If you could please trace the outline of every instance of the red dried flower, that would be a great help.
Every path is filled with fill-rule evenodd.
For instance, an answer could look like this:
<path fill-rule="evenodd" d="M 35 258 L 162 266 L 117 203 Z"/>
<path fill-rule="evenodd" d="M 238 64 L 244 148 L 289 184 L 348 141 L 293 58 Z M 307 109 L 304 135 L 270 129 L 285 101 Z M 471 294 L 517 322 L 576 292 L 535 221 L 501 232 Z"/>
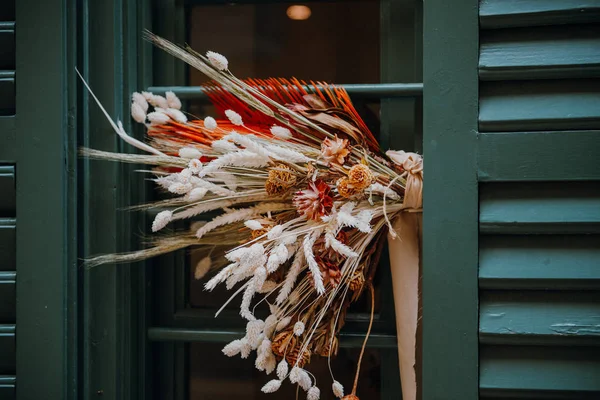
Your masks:
<path fill-rule="evenodd" d="M 302 191 L 297 192 L 293 200 L 293 204 L 297 209 L 298 213 L 307 217 L 306 219 L 319 220 L 321 216 L 328 214 L 331 210 L 333 205 L 333 199 L 330 195 L 331 189 L 323 180 L 317 180 L 313 182 L 309 182 L 309 187 Z"/>

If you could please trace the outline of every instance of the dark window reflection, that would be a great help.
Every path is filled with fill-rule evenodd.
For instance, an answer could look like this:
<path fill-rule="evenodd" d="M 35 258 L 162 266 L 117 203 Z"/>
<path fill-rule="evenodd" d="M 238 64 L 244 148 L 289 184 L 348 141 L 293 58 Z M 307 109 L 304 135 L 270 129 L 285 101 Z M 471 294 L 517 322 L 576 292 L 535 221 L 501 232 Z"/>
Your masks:
<path fill-rule="evenodd" d="M 228 358 L 221 353 L 222 345 L 193 343 L 190 347 L 190 382 L 189 391 L 191 400 L 206 399 L 240 399 L 251 400 L 296 399 L 296 386 L 286 381 L 276 393 L 266 394 L 261 392 L 262 386 L 271 379 L 276 379 L 275 373 L 268 375 L 254 368 L 254 359 L 252 355 L 247 359 L 243 360 L 238 357 Z M 381 373 L 381 366 L 379 350 L 367 349 L 363 359 L 357 394 L 361 399 L 376 400 L 380 399 Z M 354 378 L 356 363 L 360 349 L 351 349 L 341 348 L 337 357 L 333 358 L 331 364 L 336 379 L 344 385 L 346 394 L 350 393 Z M 336 399 L 331 390 L 331 380 L 326 358 L 314 357 L 306 368 L 318 378 L 317 385 L 321 391 L 321 400 L 332 400 Z M 302 399 L 306 398 L 306 394 L 301 388 L 298 398 Z"/>

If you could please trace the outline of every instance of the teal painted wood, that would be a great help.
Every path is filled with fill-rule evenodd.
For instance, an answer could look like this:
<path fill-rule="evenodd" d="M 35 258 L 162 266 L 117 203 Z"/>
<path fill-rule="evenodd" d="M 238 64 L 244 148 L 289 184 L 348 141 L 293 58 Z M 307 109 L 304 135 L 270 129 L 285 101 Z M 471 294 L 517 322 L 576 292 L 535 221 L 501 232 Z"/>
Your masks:
<path fill-rule="evenodd" d="M 16 377 L 8 375 L 0 375 L 0 400 L 14 400 L 16 397 L 15 384 L 16 386 Z"/>
<path fill-rule="evenodd" d="M 16 272 L 12 271 L 8 271 L 6 272 L 0 271 L 0 324 L 12 323 L 16 323 Z"/>
<path fill-rule="evenodd" d="M 478 177 L 480 181 L 584 181 L 593 180 L 600 181 L 600 163 L 597 158 L 600 153 L 600 131 L 559 131 L 557 132 L 521 132 L 483 133 L 478 136 Z"/>
<path fill-rule="evenodd" d="M 509 131 L 596 129 L 600 129 L 600 79 L 586 79 L 566 80 L 482 82 L 480 88 L 480 104 L 479 127 L 481 132 Z"/>
<path fill-rule="evenodd" d="M 16 267 L 16 220 L 13 218 L 0 218 L 0 271 L 14 271 Z"/>
<path fill-rule="evenodd" d="M 14 375 L 16 371 L 16 352 L 15 333 L 16 329 L 14 324 L 0 324 L 0 354 L 2 355 L 0 358 L 0 375 Z"/>
<path fill-rule="evenodd" d="M 0 98 L 0 116 L 9 116 L 15 114 L 15 71 L 0 71 L 0 94 L 3 94 Z"/>
<path fill-rule="evenodd" d="M 75 217 L 74 162 L 76 158 L 75 138 L 74 63 L 76 38 L 74 0 L 51 0 L 43 2 L 20 0 L 16 6 L 18 25 L 16 32 L 16 69 L 20 78 L 16 93 L 16 162 L 18 170 L 17 189 L 17 275 L 17 311 L 18 321 L 16 359 L 19 380 L 23 383 L 17 386 L 17 399 L 47 398 L 76 399 L 77 365 L 74 361 L 77 352 L 76 317 L 76 270 Z"/>
<path fill-rule="evenodd" d="M 453 398 L 467 400 L 478 399 L 478 307 L 477 262 L 478 236 L 477 222 L 478 194 L 476 167 L 476 151 L 478 80 L 477 74 L 478 54 L 478 1 L 451 2 L 440 0 L 424 1 L 424 62 L 423 77 L 424 165 L 428 184 L 424 186 L 423 243 L 423 301 L 422 392 L 423 400 L 432 400 Z"/>
<path fill-rule="evenodd" d="M 99 392 L 107 398 L 136 398 L 145 394 L 147 374 L 145 328 L 146 311 L 145 304 L 146 277 L 140 270 L 144 264 L 131 265 L 105 266 L 83 271 L 82 363 L 85 367 L 82 379 L 82 399 L 97 398 Z M 113 118 L 122 120 L 126 130 L 132 132 L 132 125 L 129 116 L 129 99 L 132 91 L 144 88 L 140 73 L 148 57 L 138 58 L 142 28 L 149 27 L 144 21 L 146 1 L 119 1 L 110 3 L 85 0 L 82 4 L 82 28 L 81 43 L 83 50 L 81 69 L 96 94 Z M 95 254 L 125 251 L 140 248 L 139 237 L 131 233 L 144 231 L 140 215 L 123 211 L 125 207 L 143 202 L 145 191 L 144 182 L 134 175 L 134 166 L 86 160 L 81 160 L 81 256 L 88 257 Z M 81 145 L 109 151 L 132 152 L 132 148 L 118 139 L 97 106 L 91 100 L 88 94 L 82 96 Z M 102 221 L 102 229 L 98 229 L 97 221 Z"/>
<path fill-rule="evenodd" d="M 600 185 L 594 184 L 590 185 L 584 182 L 565 182 L 561 183 L 543 182 L 534 183 L 489 183 L 481 186 L 480 199 L 480 232 L 485 233 L 523 234 L 536 233 L 546 234 L 577 233 L 600 233 Z"/>
<path fill-rule="evenodd" d="M 0 217 L 14 217 L 16 208 L 16 198 L 15 169 L 14 165 L 0 165 Z"/>
<path fill-rule="evenodd" d="M 600 290 L 600 235 L 543 235 L 515 235 L 489 236 L 480 237 L 479 268 L 479 283 L 481 289 L 519 289 L 572 290 Z"/>
<path fill-rule="evenodd" d="M 15 125 L 15 116 L 0 116 L 0 142 L 3 144 L 0 147 L 0 159 L 4 162 L 14 162 L 16 158 L 16 151 L 15 144 L 16 146 Z"/>
<path fill-rule="evenodd" d="M 580 26 L 560 26 L 497 30 L 485 31 L 481 33 L 481 41 L 479 67 L 480 80 L 508 80 L 517 79 L 584 78 L 600 76 L 600 25 L 582 25 Z"/>
<path fill-rule="evenodd" d="M 600 346 L 600 292 L 558 291 L 545 292 L 541 291 L 504 291 L 484 291 L 480 298 L 480 343 L 485 344 L 551 345 L 560 346 L 571 346 L 575 345 L 590 346 Z"/>
<path fill-rule="evenodd" d="M 597 399 L 600 395 L 600 347 L 560 347 L 526 346 L 482 346 L 481 351 L 481 397 L 536 398 L 561 399 Z"/>
<path fill-rule="evenodd" d="M 597 22 L 600 18 L 600 6 L 596 0 L 481 0 L 480 7 L 480 21 L 482 28 L 498 28 L 543 25 L 588 23 Z"/>
<path fill-rule="evenodd" d="M 392 98 L 417 97 L 422 97 L 423 83 L 384 83 L 382 84 L 344 84 L 338 85 L 343 87 L 349 93 L 352 98 L 369 99 Z M 167 91 L 172 91 L 183 100 L 202 100 L 209 101 L 208 97 L 200 87 L 178 86 L 150 86 L 147 90 L 157 94 L 163 94 Z"/>
<path fill-rule="evenodd" d="M 0 20 L 0 70 L 15 70 L 15 24 L 14 20 L 12 21 Z"/>

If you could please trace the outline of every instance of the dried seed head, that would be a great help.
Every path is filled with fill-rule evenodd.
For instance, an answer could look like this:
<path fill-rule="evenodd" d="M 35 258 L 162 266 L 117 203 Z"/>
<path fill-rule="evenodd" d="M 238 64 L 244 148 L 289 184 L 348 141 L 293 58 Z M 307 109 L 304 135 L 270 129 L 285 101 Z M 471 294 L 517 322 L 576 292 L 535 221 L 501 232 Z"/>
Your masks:
<path fill-rule="evenodd" d="M 229 109 L 225 111 L 225 114 L 232 124 L 239 126 L 243 125 L 243 121 L 241 115 L 234 111 Z"/>
<path fill-rule="evenodd" d="M 200 260 L 196 265 L 194 272 L 194 277 L 196 280 L 200 279 L 206 275 L 206 274 L 210 269 L 212 262 L 210 256 L 207 256 Z"/>
<path fill-rule="evenodd" d="M 167 91 L 165 94 L 166 99 L 169 108 L 177 109 L 177 110 L 181 109 L 182 105 L 181 101 L 180 100 L 175 94 L 175 93 L 171 91 Z"/>
<path fill-rule="evenodd" d="M 184 147 L 179 149 L 178 153 L 179 157 L 186 159 L 198 159 L 203 155 L 200 151 L 193 147 Z"/>
<path fill-rule="evenodd" d="M 131 105 L 131 113 L 132 117 L 136 122 L 140 123 L 144 123 L 146 119 L 146 113 L 143 109 L 138 103 L 134 102 Z"/>
<path fill-rule="evenodd" d="M 294 324 L 293 332 L 294 331 L 295 336 L 300 336 L 304 333 L 305 329 L 305 324 L 301 321 L 299 321 Z"/>
<path fill-rule="evenodd" d="M 320 398 L 320 391 L 315 385 L 308 390 L 307 396 L 307 400 L 319 400 Z"/>
<path fill-rule="evenodd" d="M 215 119 L 209 116 L 207 116 L 204 120 L 204 127 L 209 130 L 211 131 L 217 128 L 217 123 Z"/>
<path fill-rule="evenodd" d="M 282 382 L 279 380 L 271 380 L 266 384 L 262 387 L 261 391 L 265 393 L 272 393 L 276 391 L 280 388 Z"/>
<path fill-rule="evenodd" d="M 349 282 L 349 286 L 350 290 L 354 291 L 358 291 L 362 290 L 363 287 L 365 282 L 365 278 L 363 272 L 361 271 L 356 271 Z"/>
<path fill-rule="evenodd" d="M 211 64 L 212 65 L 216 68 L 220 70 L 227 70 L 228 68 L 228 61 L 226 57 L 218 53 L 211 51 L 206 52 L 206 56 Z"/>
<path fill-rule="evenodd" d="M 171 211 L 167 210 L 166 210 L 157 214 L 153 222 L 152 227 L 152 232 L 156 232 L 164 228 L 171 220 L 173 215 Z"/>
<path fill-rule="evenodd" d="M 281 194 L 285 192 L 296 184 L 297 180 L 296 176 L 293 171 L 290 167 L 282 163 L 278 163 L 273 167 L 269 169 L 268 177 L 265 183 L 265 189 L 269 195 L 276 195 Z"/>
<path fill-rule="evenodd" d="M 338 381 L 334 381 L 332 385 L 332 390 L 335 396 L 339 398 L 342 398 L 344 395 L 344 389 L 343 385 L 339 382 Z"/>
<path fill-rule="evenodd" d="M 280 139 L 284 140 L 288 139 L 292 137 L 292 134 L 290 130 L 284 127 L 273 125 L 270 130 L 273 136 L 274 136 Z"/>

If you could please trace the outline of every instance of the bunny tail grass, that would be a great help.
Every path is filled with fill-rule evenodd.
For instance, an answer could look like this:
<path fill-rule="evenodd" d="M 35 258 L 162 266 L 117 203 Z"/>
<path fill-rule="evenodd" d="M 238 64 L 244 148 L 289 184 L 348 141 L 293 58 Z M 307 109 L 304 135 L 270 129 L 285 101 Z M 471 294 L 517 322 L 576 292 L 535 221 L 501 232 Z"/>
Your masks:
<path fill-rule="evenodd" d="M 187 160 L 184 160 L 178 157 L 165 156 L 146 155 L 130 154 L 109 152 L 86 148 L 80 148 L 79 153 L 81 156 L 93 159 L 141 164 L 166 166 L 183 167 L 187 166 Z"/>
<path fill-rule="evenodd" d="M 178 250 L 185 248 L 191 245 L 197 244 L 197 239 L 186 237 L 174 238 L 157 242 L 156 246 L 143 250 L 125 253 L 103 255 L 84 260 L 83 267 L 88 269 L 105 264 L 114 264 L 135 262 L 140 261 Z"/>

